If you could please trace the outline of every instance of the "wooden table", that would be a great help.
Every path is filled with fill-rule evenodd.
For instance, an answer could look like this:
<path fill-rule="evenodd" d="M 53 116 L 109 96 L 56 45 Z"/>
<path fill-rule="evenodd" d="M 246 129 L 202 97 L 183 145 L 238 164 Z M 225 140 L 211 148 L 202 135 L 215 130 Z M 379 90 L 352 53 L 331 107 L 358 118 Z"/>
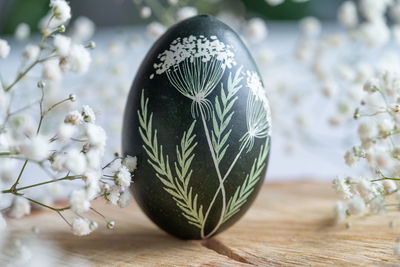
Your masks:
<path fill-rule="evenodd" d="M 102 223 L 96 232 L 86 237 L 77 237 L 72 235 L 67 227 L 56 214 L 49 212 L 38 212 L 21 220 L 9 220 L 9 224 L 15 231 L 37 225 L 40 229 L 40 236 L 60 246 L 67 256 L 71 256 L 87 260 L 97 266 L 259 266 L 282 265 L 373 265 L 400 264 L 400 259 L 393 254 L 393 248 L 400 229 L 400 218 L 398 222 L 399 226 L 389 227 L 391 221 L 396 222 L 397 213 L 393 212 L 383 217 L 371 217 L 353 220 L 349 230 L 343 224 L 335 225 L 333 219 L 333 207 L 337 198 L 329 183 L 303 181 L 286 183 L 265 185 L 252 208 L 235 226 L 214 238 L 206 241 L 181 241 L 164 233 L 148 220 L 134 202 L 124 209 L 116 208 L 98 201 L 93 205 L 107 216 L 114 218 L 117 224 L 114 230 L 108 230 Z M 57 260 L 61 263 L 65 260 L 65 256 Z"/>

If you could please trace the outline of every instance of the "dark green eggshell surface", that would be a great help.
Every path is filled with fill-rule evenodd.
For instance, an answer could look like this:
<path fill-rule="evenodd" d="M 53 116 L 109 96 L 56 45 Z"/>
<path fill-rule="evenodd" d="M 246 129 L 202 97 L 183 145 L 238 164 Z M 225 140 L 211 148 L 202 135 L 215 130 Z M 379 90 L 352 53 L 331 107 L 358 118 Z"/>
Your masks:
<path fill-rule="evenodd" d="M 170 28 L 166 33 L 157 40 L 144 59 L 133 83 L 125 109 L 122 146 L 124 155 L 137 156 L 137 168 L 134 173 L 131 189 L 138 204 L 148 217 L 163 230 L 182 239 L 200 239 L 208 238 L 227 229 L 243 216 L 254 200 L 263 182 L 269 157 L 270 139 L 270 117 L 268 103 L 262 96 L 264 110 L 254 110 L 257 98 L 249 111 L 249 99 L 252 93 L 248 83 L 250 73 L 258 75 L 258 70 L 250 54 L 236 33 L 226 25 L 211 16 L 201 15 L 183 21 Z M 182 71 L 174 74 L 180 81 L 173 85 L 166 72 L 157 74 L 154 64 L 160 63 L 160 54 L 169 49 L 171 44 L 178 38 L 182 38 L 193 36 L 211 41 L 216 39 L 229 47 L 236 64 L 229 67 L 220 66 L 221 62 L 213 62 L 219 69 L 206 69 L 217 72 L 223 70 L 221 77 L 217 76 L 218 82 L 205 93 L 196 96 L 203 100 L 198 102 L 177 90 L 176 86 L 197 95 L 193 90 L 204 90 L 208 81 L 200 82 L 211 77 L 204 74 L 206 68 L 203 61 L 186 62 L 186 70 L 196 64 L 198 74 L 197 79 L 189 78 L 182 65 L 180 70 L 171 65 L 169 71 Z M 223 183 L 225 193 L 224 202 L 216 165 L 222 178 L 232 166 L 228 176 Z M 249 123 L 257 123 L 262 125 L 253 125 L 259 134 L 255 135 L 255 130 L 249 130 Z M 217 149 L 219 157 L 226 150 L 220 160 L 215 159 Z M 142 136 L 148 139 L 146 144 Z M 210 209 L 213 198 L 215 199 Z"/>

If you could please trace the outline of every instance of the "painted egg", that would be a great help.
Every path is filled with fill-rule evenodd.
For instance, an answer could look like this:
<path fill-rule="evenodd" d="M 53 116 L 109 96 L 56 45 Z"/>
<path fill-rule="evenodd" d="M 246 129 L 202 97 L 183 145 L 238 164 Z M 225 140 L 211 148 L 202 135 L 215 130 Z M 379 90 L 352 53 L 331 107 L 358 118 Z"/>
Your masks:
<path fill-rule="evenodd" d="M 271 127 L 269 104 L 256 66 L 246 47 L 235 32 L 226 25 L 211 16 L 201 15 L 183 21 L 170 28 L 153 46 L 146 56 L 136 76 L 129 95 L 125 111 L 122 146 L 124 155 L 137 156 L 138 164 L 133 177 L 132 192 L 139 206 L 152 221 L 168 233 L 183 239 L 205 239 L 225 230 L 236 222 L 252 204 L 263 182 L 268 162 L 271 139 L 270 135 Z"/>

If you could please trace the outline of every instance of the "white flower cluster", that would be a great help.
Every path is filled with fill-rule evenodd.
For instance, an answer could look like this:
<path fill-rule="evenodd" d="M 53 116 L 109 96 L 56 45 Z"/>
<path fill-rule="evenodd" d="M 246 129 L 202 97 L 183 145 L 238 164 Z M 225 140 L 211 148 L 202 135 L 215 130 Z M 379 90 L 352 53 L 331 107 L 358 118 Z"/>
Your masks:
<path fill-rule="evenodd" d="M 157 74 L 162 74 L 185 60 L 192 62 L 198 57 L 203 62 L 207 62 L 213 59 L 221 61 L 222 68 L 228 67 L 229 68 L 236 64 L 234 58 L 234 54 L 231 50 L 231 47 L 218 40 L 217 36 L 210 36 L 210 39 L 201 35 L 199 37 L 191 35 L 189 37 L 179 38 L 175 39 L 170 45 L 169 49 L 158 55 L 159 63 L 155 63 L 154 66 Z"/>
<path fill-rule="evenodd" d="M 128 205 L 130 198 L 129 187 L 132 180 L 132 174 L 136 166 L 136 158 L 130 157 L 122 158 L 117 156 L 108 164 L 103 167 L 107 137 L 103 128 L 96 124 L 96 114 L 90 106 L 84 104 L 80 110 L 76 109 L 76 94 L 70 94 L 65 97 L 65 91 L 54 94 L 55 88 L 62 88 L 61 83 L 64 73 L 68 71 L 82 74 L 88 70 L 92 58 L 88 50 L 96 45 L 92 42 L 85 46 L 77 42 L 88 39 L 95 29 L 93 23 L 82 17 L 74 23 L 73 36 L 69 37 L 63 34 L 66 28 L 63 24 L 71 18 L 71 9 L 65 0 L 51 0 L 50 5 L 51 11 L 44 21 L 42 29 L 43 38 L 41 44 L 27 44 L 22 55 L 21 69 L 15 78 L 10 77 L 1 81 L 0 86 L 0 189 L 2 197 L 0 203 L 3 209 L 8 208 L 7 216 L 21 218 L 31 213 L 32 207 L 48 208 L 58 213 L 76 235 L 85 235 L 97 229 L 97 222 L 83 217 L 88 212 L 93 212 L 105 219 L 107 227 L 111 229 L 115 226 L 115 222 L 107 219 L 91 206 L 91 201 L 97 198 L 102 198 L 122 208 Z M 42 73 L 33 98 L 38 100 L 32 102 L 32 97 L 20 97 L 19 101 L 13 101 L 11 96 L 23 89 L 20 83 L 24 80 L 24 90 L 29 80 L 24 79 L 30 72 L 41 68 Z M 60 189 L 64 191 L 72 191 L 69 195 L 69 205 L 63 208 L 53 207 L 53 200 Z M 6 58 L 11 50 L 6 40 L 0 40 L 0 58 Z M 29 175 L 28 168 L 42 170 L 42 181 L 35 181 Z M 76 214 L 76 219 L 70 222 L 63 215 L 68 209 Z M 48 186 L 46 194 L 34 193 Z M 5 223 L 1 214 L 0 214 L 0 227 Z M 67 182 L 75 181 L 73 186 L 68 186 Z M 11 197 L 11 202 L 7 203 L 7 196 Z"/>
<path fill-rule="evenodd" d="M 365 215 L 368 211 L 372 214 L 383 214 L 385 211 L 385 198 L 389 195 L 396 194 L 397 198 L 400 199 L 399 191 L 400 171 L 400 148 L 399 144 L 400 114 L 400 107 L 399 103 L 400 95 L 400 75 L 388 72 L 383 72 L 368 80 L 364 85 L 364 89 L 367 95 L 362 102 L 362 108 L 356 108 L 353 119 L 360 120 L 357 132 L 360 144 L 353 147 L 345 153 L 344 157 L 346 164 L 352 167 L 358 165 L 360 161 L 364 161 L 370 171 L 361 177 L 337 177 L 333 182 L 335 190 L 350 200 L 346 203 L 339 202 L 335 209 L 336 216 L 338 221 L 344 220 L 348 215 Z M 370 101 L 374 98 L 373 102 Z"/>

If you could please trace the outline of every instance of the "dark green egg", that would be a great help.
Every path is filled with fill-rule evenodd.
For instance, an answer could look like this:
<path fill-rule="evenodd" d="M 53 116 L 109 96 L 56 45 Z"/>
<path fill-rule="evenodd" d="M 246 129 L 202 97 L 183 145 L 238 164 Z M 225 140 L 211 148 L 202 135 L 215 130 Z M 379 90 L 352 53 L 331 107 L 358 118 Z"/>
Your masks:
<path fill-rule="evenodd" d="M 232 29 L 211 16 L 201 15 L 183 21 L 172 27 L 156 41 L 141 64 L 131 89 L 125 111 L 123 134 L 123 155 L 137 156 L 138 164 L 133 177 L 132 192 L 138 204 L 150 219 L 161 228 L 172 235 L 185 239 L 201 239 L 208 238 L 228 228 L 243 216 L 254 200 L 263 182 L 268 162 L 271 139 L 270 135 L 271 125 L 269 106 L 259 73 L 253 59 L 244 44 Z"/>

